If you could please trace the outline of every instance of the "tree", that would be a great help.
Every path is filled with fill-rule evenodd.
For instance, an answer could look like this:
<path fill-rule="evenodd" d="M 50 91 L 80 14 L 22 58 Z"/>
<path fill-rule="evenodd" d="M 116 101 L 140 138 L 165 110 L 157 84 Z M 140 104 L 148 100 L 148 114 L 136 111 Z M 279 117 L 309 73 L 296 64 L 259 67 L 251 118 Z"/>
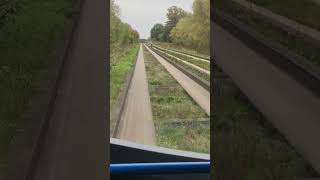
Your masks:
<path fill-rule="evenodd" d="M 114 0 L 110 0 L 110 10 L 111 8 L 110 15 L 110 41 L 111 49 L 115 48 L 132 44 L 136 42 L 138 42 L 139 36 L 138 32 L 133 29 L 130 25 L 122 22 L 119 17 L 120 15 L 120 10 L 119 5 L 115 4 Z"/>
<path fill-rule="evenodd" d="M 163 40 L 162 37 L 163 39 L 164 26 L 161 24 L 155 24 L 151 30 L 151 34 L 150 35 L 151 39 L 153 39 L 159 41 Z"/>
<path fill-rule="evenodd" d="M 210 1 L 208 0 L 195 0 L 193 4 L 193 14 L 195 18 L 202 19 L 206 21 L 210 21 Z"/>
<path fill-rule="evenodd" d="M 110 3 L 110 7 L 111 11 L 110 12 L 111 16 L 115 16 L 119 17 L 120 13 L 120 7 L 116 4 L 115 4 L 114 0 L 111 0 Z"/>
<path fill-rule="evenodd" d="M 193 13 L 190 15 L 188 15 L 181 19 L 180 20 L 172 30 L 170 33 L 170 36 L 174 43 L 195 48 L 199 50 L 201 49 L 204 50 L 209 50 L 210 28 L 210 1 L 208 0 L 195 0 L 193 4 Z"/>
<path fill-rule="evenodd" d="M 165 25 L 163 37 L 164 42 L 165 41 L 170 41 L 170 33 L 171 31 L 176 25 L 179 21 L 181 19 L 187 15 L 188 13 L 181 8 L 180 8 L 176 6 L 170 6 L 172 7 L 168 8 L 167 17 L 167 21 Z"/>
<path fill-rule="evenodd" d="M 171 6 L 173 7 L 168 8 L 167 17 L 166 27 L 170 30 L 175 27 L 179 20 L 187 15 L 187 12 L 183 10 L 183 9 L 176 6 Z"/>

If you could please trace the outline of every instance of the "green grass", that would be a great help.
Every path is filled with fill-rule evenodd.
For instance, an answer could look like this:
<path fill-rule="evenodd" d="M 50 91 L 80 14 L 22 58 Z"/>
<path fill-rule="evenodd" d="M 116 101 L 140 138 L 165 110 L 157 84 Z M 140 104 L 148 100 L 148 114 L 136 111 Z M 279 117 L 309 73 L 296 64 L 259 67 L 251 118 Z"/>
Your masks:
<path fill-rule="evenodd" d="M 111 60 L 110 75 L 110 110 L 112 111 L 115 107 L 116 102 L 118 101 L 119 95 L 123 87 L 125 81 L 129 72 L 133 67 L 135 61 L 137 57 L 137 54 L 139 49 L 139 45 L 135 44 L 122 49 L 123 50 L 125 51 L 120 52 L 115 52 L 113 53 L 117 55 L 112 55 L 113 59 Z"/>
<path fill-rule="evenodd" d="M 198 56 L 206 58 L 210 56 L 210 52 L 208 50 L 196 51 L 190 48 L 185 47 L 171 43 L 165 42 L 161 42 L 157 41 L 155 42 L 151 42 L 157 45 L 158 46 L 165 48 L 170 49 L 184 53 L 185 53 Z"/>
<path fill-rule="evenodd" d="M 159 50 L 164 51 L 169 54 L 176 57 L 188 62 L 193 64 L 206 70 L 209 70 L 210 72 L 210 63 L 198 60 L 184 55 L 178 54 L 177 53 L 162 49 L 156 48 L 158 47 L 153 47 L 158 49 L 159 49 Z"/>
<path fill-rule="evenodd" d="M 287 17 L 300 23 L 317 29 L 320 30 L 320 20 L 319 22 L 320 16 L 320 5 L 316 3 L 312 0 L 248 0 L 254 3 L 272 11 L 280 15 Z"/>
<path fill-rule="evenodd" d="M 311 44 L 306 42 L 300 38 L 296 37 L 291 34 L 284 31 L 254 16 L 247 11 L 240 8 L 233 3 L 229 1 L 231 0 L 226 1 L 220 0 L 216 2 L 216 6 L 223 11 L 247 25 L 255 30 L 266 38 L 276 42 L 301 56 L 305 57 L 307 61 L 308 61 L 314 65 L 320 67 L 320 52 L 319 48 Z"/>
<path fill-rule="evenodd" d="M 159 146 L 176 149 L 208 153 L 210 146 L 210 139 L 209 126 L 203 126 L 199 120 L 207 117 L 206 113 L 199 107 L 177 82 L 166 70 L 153 56 L 153 55 L 144 48 L 144 55 L 148 82 L 152 107 L 153 119 L 155 124 L 157 145 Z M 192 126 L 185 125 L 177 126 L 172 125 L 176 120 L 181 121 L 192 122 Z"/>
<path fill-rule="evenodd" d="M 183 150 L 188 151 L 204 153 L 210 153 L 210 130 L 209 125 L 204 125 L 195 123 L 191 125 L 193 126 L 187 125 L 180 125 L 180 127 L 173 126 L 167 123 L 168 124 L 163 124 L 157 125 L 161 127 L 156 132 L 160 134 L 158 138 L 158 142 L 160 142 L 160 146 L 168 147 L 170 148 Z"/>
<path fill-rule="evenodd" d="M 217 166 L 213 166 L 213 171 L 215 179 L 253 180 L 257 179 L 266 180 L 277 180 L 283 178 L 291 178 L 296 177 L 300 178 L 311 177 L 319 177 L 308 163 L 303 158 L 286 140 L 258 110 L 251 104 L 247 98 L 223 72 L 216 70 L 212 73 L 214 73 L 213 87 L 215 87 L 213 94 L 213 102 L 214 112 L 212 127 L 212 137 L 213 160 Z"/>
<path fill-rule="evenodd" d="M 39 93 L 35 86 L 38 80 L 40 71 L 46 69 L 51 63 L 59 58 L 56 53 L 56 49 L 62 41 L 62 37 L 66 24 L 71 22 L 70 16 L 72 13 L 72 4 L 74 0 L 22 0 L 18 1 L 1 1 L 0 11 L 6 9 L 5 13 L 0 15 L 0 174 L 4 174 L 7 169 L 8 160 L 7 158 L 9 145 L 15 137 L 17 129 L 24 129 L 24 124 L 29 123 L 20 117 L 26 110 L 26 106 L 32 96 Z"/>
<path fill-rule="evenodd" d="M 151 49 L 152 49 L 165 57 L 169 60 L 174 62 L 180 65 L 191 72 L 203 79 L 203 80 L 210 81 L 210 75 L 203 72 L 195 68 L 180 61 L 176 59 L 171 57 L 155 48 L 152 47 Z"/>

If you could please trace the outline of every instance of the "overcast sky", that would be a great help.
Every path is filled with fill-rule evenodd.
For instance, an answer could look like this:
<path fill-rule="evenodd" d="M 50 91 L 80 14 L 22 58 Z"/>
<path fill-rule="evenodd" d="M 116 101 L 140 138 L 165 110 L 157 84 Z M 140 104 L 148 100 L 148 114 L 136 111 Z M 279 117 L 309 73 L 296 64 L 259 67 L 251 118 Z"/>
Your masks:
<path fill-rule="evenodd" d="M 155 23 L 160 23 L 164 24 L 166 21 L 166 17 L 167 9 L 171 6 L 175 5 L 187 11 L 192 12 L 192 4 L 194 0 L 115 0 L 115 3 L 119 6 L 121 10 L 120 17 L 122 21 L 127 23 L 131 25 L 134 29 L 138 31 L 140 35 L 140 38 L 148 38 L 150 35 L 150 31 Z"/>

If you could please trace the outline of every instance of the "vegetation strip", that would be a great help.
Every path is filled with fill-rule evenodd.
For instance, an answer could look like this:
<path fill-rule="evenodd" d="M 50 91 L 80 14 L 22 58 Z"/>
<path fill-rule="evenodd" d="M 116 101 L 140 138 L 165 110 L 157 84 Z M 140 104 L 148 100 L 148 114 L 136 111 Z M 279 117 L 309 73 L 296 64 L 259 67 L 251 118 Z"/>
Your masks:
<path fill-rule="evenodd" d="M 167 59 L 169 58 L 164 56 L 164 55 L 149 47 L 149 49 L 153 50 L 153 51 L 161 57 L 163 58 L 175 67 L 181 71 L 197 83 L 208 91 L 210 91 L 210 82 L 199 76 L 193 72 L 177 63 L 173 61 Z"/>
<path fill-rule="evenodd" d="M 153 56 L 145 47 L 143 48 L 150 94 L 153 115 L 156 131 L 156 139 L 159 146 L 176 149 L 207 153 L 209 152 L 210 137 L 209 134 L 209 126 L 198 123 L 204 118 L 208 118 L 206 114 L 192 99 L 179 84 L 166 70 Z M 195 123 L 191 127 L 186 125 L 176 126 L 170 125 L 166 123 L 174 122 L 173 119 L 187 119 Z"/>
<path fill-rule="evenodd" d="M 110 99 L 111 103 L 109 104 L 111 105 L 110 110 L 110 134 L 113 138 L 117 132 L 121 115 L 122 114 L 125 101 L 131 82 L 133 76 L 138 53 L 139 51 L 139 47 L 137 50 L 137 45 L 135 45 L 127 52 L 116 61 L 112 66 L 110 74 L 110 82 L 112 86 L 110 90 L 110 94 L 112 95 Z"/>

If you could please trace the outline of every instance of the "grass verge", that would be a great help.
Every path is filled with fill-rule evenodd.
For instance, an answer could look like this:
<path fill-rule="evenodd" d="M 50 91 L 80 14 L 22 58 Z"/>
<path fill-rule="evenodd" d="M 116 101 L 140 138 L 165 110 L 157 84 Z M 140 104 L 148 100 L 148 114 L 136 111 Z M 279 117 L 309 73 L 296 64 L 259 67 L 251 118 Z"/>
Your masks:
<path fill-rule="evenodd" d="M 230 15 L 245 24 L 252 28 L 262 35 L 266 38 L 276 42 L 301 56 L 305 57 L 307 61 L 311 63 L 316 66 L 320 67 L 320 52 L 319 48 L 311 44 L 306 42 L 302 39 L 282 30 L 282 29 L 278 28 L 267 22 L 263 21 L 259 18 L 256 17 L 249 12 L 239 7 L 229 0 L 223 1 L 225 0 L 220 0 L 216 2 L 217 8 Z"/>
<path fill-rule="evenodd" d="M 156 137 L 157 145 L 163 147 L 198 152 L 209 153 L 210 149 L 210 129 L 209 125 L 203 125 L 199 120 L 203 118 L 208 118 L 204 110 L 201 109 L 170 74 L 166 70 L 153 56 L 145 47 L 143 49 L 150 95 L 153 115 L 156 131 Z M 180 125 L 174 125 L 176 121 L 191 122 L 189 123 L 184 123 Z"/>
<path fill-rule="evenodd" d="M 118 52 L 113 53 L 116 55 L 112 55 L 110 71 L 110 109 L 112 112 L 115 107 L 116 102 L 117 102 L 124 83 L 130 70 L 131 68 L 132 70 L 135 61 L 137 57 L 137 54 L 139 49 L 139 45 L 135 44 L 128 47 L 121 49 L 125 51 L 119 52 Z"/>
<path fill-rule="evenodd" d="M 0 2 L 0 175 L 6 173 L 8 166 L 8 149 L 11 143 L 13 143 L 18 130 L 24 130 L 24 124 L 29 123 L 20 117 L 26 110 L 27 105 L 31 97 L 39 93 L 36 88 L 39 77 L 41 71 L 46 69 L 50 64 L 58 58 L 56 53 L 57 47 L 61 44 L 64 31 L 67 24 L 71 22 L 71 16 L 73 12 L 72 7 L 74 0 L 23 0 L 19 1 L 15 0 L 12 1 L 6 0 Z"/>
<path fill-rule="evenodd" d="M 215 87 L 213 94 L 214 102 L 213 100 L 214 114 L 212 128 L 212 138 L 213 160 L 217 166 L 213 166 L 213 171 L 215 179 L 231 179 L 238 180 L 242 179 L 251 180 L 259 179 L 264 180 L 271 180 L 312 177 L 319 177 L 311 167 L 303 158 L 269 122 L 250 102 L 247 98 L 222 71 L 217 69 L 213 71 L 215 79 L 213 81 L 213 87 Z"/>

